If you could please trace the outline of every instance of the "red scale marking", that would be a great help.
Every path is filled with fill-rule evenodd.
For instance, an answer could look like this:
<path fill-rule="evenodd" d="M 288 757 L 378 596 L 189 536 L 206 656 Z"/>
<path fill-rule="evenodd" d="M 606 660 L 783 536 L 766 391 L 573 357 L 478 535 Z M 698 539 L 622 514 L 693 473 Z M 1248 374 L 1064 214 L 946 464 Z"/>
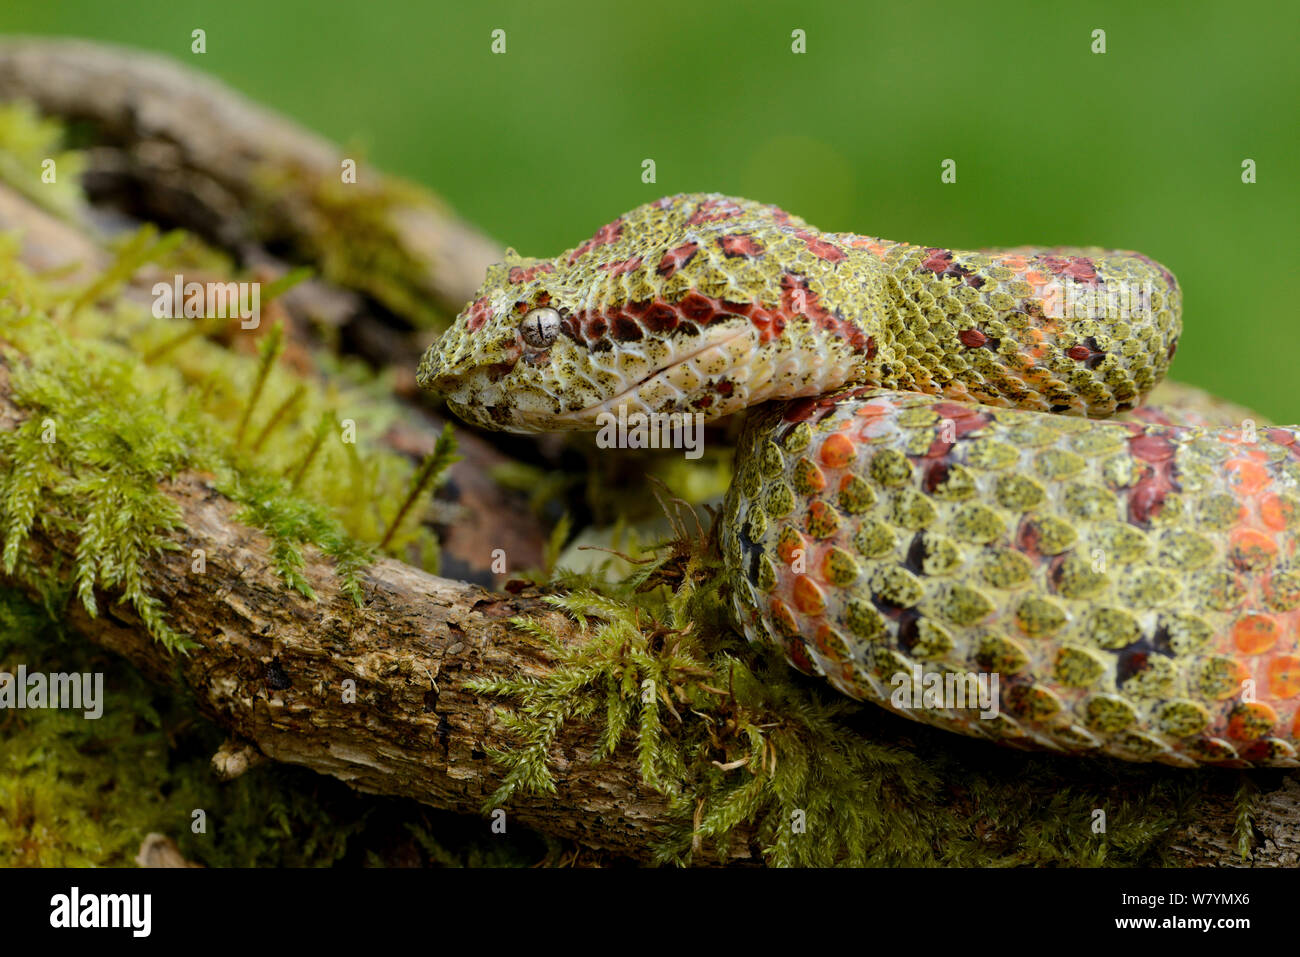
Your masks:
<path fill-rule="evenodd" d="M 837 247 L 821 238 L 816 234 L 806 230 L 799 230 L 793 234 L 805 243 L 810 252 L 819 258 L 832 263 L 841 261 L 847 258 L 847 254 Z"/>
<path fill-rule="evenodd" d="M 567 319 L 571 332 L 593 346 L 606 334 L 618 341 L 635 341 L 643 338 L 645 332 L 660 334 L 672 332 L 680 327 L 703 326 L 730 315 L 748 319 L 759 332 L 761 342 L 766 343 L 782 334 L 791 317 L 802 314 L 822 328 L 843 339 L 857 352 L 871 359 L 876 353 L 875 341 L 852 322 L 840 318 L 823 307 L 817 295 L 808 288 L 806 280 L 787 274 L 782 279 L 782 296 L 780 305 L 770 308 L 757 303 L 742 303 L 715 299 L 693 290 L 673 304 L 657 298 L 626 303 L 622 308 L 582 311 Z"/>
<path fill-rule="evenodd" d="M 938 248 L 926 248 L 927 258 L 921 263 L 921 268 L 932 272 L 938 277 L 949 277 L 964 278 L 969 276 L 972 271 L 967 267 L 953 262 L 953 253 L 949 250 Z"/>
<path fill-rule="evenodd" d="M 641 327 L 634 319 L 621 315 L 611 316 L 610 335 L 617 341 L 637 341 L 643 339 L 643 333 Z"/>
<path fill-rule="evenodd" d="M 469 308 L 466 319 L 466 328 L 470 331 L 476 331 L 484 325 L 487 320 L 491 317 L 492 311 L 489 306 L 489 297 L 484 296 L 474 302 Z"/>
<path fill-rule="evenodd" d="M 700 225 L 735 218 L 741 215 L 742 209 L 737 205 L 717 199 L 709 199 L 699 204 L 688 221 L 688 225 Z"/>
<path fill-rule="evenodd" d="M 794 423 L 802 422 L 810 418 L 817 407 L 818 399 L 805 397 L 794 400 L 786 408 L 782 417 L 783 421 Z"/>
<path fill-rule="evenodd" d="M 646 312 L 642 320 L 646 328 L 653 332 L 669 332 L 679 324 L 678 311 L 668 304 L 656 301 Z"/>
<path fill-rule="evenodd" d="M 1161 510 L 1168 495 L 1180 489 L 1174 476 L 1176 446 L 1164 435 L 1139 430 L 1129 441 L 1129 450 L 1134 459 L 1151 465 L 1128 494 L 1128 514 L 1130 524 L 1148 527 L 1153 517 Z"/>
<path fill-rule="evenodd" d="M 555 269 L 554 265 L 549 262 L 527 267 L 512 267 L 508 274 L 508 281 L 515 284 L 531 281 L 540 273 L 553 273 Z"/>
<path fill-rule="evenodd" d="M 909 456 L 914 463 L 924 469 L 923 485 L 927 493 L 932 493 L 946 481 L 953 461 L 950 453 L 958 441 L 970 433 L 981 429 L 991 421 L 991 416 L 954 403 L 941 402 L 932 407 L 933 411 L 952 422 L 952 441 L 945 439 L 942 424 L 927 451 L 921 456 Z"/>
<path fill-rule="evenodd" d="M 607 271 L 611 277 L 622 275 L 640 268 L 642 264 L 642 257 L 636 256 L 628 259 L 613 263 L 607 263 L 596 266 L 600 270 Z"/>
<path fill-rule="evenodd" d="M 782 276 L 782 309 L 790 316 L 801 314 L 848 342 L 855 352 L 864 354 L 868 360 L 876 355 L 876 345 L 873 337 L 869 336 L 857 325 L 836 316 L 823 307 L 817 294 L 810 289 L 806 279 L 787 273 Z"/>
<path fill-rule="evenodd" d="M 923 268 L 940 275 L 948 269 L 953 258 L 951 251 L 932 248 L 927 249 L 928 257 L 921 263 Z"/>
<path fill-rule="evenodd" d="M 1038 260 L 1056 275 L 1069 277 L 1077 282 L 1093 285 L 1099 284 L 1100 279 L 1097 275 L 1093 261 L 1087 257 L 1075 256 L 1066 257 L 1044 256 Z"/>
<path fill-rule="evenodd" d="M 1016 549 L 1024 553 L 1027 558 L 1040 560 L 1045 557 L 1038 547 L 1041 540 L 1041 529 L 1032 517 L 1025 517 L 1021 522 L 1016 534 L 1015 545 Z"/>
<path fill-rule="evenodd" d="M 717 239 L 717 244 L 728 258 L 744 257 L 749 258 L 755 258 L 764 254 L 765 248 L 750 236 L 745 234 L 728 234 Z"/>
<path fill-rule="evenodd" d="M 614 243 L 621 237 L 624 226 L 624 221 L 621 217 L 601 227 L 592 238 L 586 241 L 569 255 L 568 262 L 571 266 L 579 257 L 597 247 Z"/>
<path fill-rule="evenodd" d="M 714 301 L 694 291 L 683 298 L 678 304 L 678 308 L 684 317 L 696 323 L 707 324 L 714 316 L 716 309 Z"/>
<path fill-rule="evenodd" d="M 869 386 L 863 386 L 852 389 L 820 396 L 799 398 L 787 405 L 782 417 L 784 421 L 796 423 L 810 419 L 816 414 L 816 419 L 821 419 L 831 412 L 840 403 L 860 396 L 875 387 Z M 862 415 L 864 409 L 859 409 L 855 414 Z M 885 408 L 879 411 L 884 414 L 889 410 Z"/>
<path fill-rule="evenodd" d="M 695 242 L 688 242 L 667 252 L 660 261 L 657 268 L 657 273 L 665 277 L 671 277 L 677 270 L 686 266 L 698 252 L 699 244 Z"/>
<path fill-rule="evenodd" d="M 946 480 L 949 472 L 950 462 L 945 460 L 932 463 L 926 471 L 924 479 L 924 487 L 927 494 L 933 494 Z M 948 451 L 952 448 L 951 444 L 936 441 L 925 458 L 937 458 L 946 457 Z"/>

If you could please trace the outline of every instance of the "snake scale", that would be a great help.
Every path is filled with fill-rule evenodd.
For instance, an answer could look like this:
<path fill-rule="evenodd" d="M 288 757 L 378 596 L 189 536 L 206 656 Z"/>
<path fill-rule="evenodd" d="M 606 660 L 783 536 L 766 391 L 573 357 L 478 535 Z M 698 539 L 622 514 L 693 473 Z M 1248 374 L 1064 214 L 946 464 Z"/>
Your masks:
<path fill-rule="evenodd" d="M 1168 269 L 1138 253 L 1096 249 L 955 250 L 821 231 L 776 207 L 718 194 L 662 198 L 615 219 L 578 246 L 550 260 L 509 255 L 421 362 L 417 380 L 472 424 L 517 432 L 593 429 L 601 412 L 701 413 L 712 419 L 750 406 L 720 524 L 723 559 L 737 622 L 750 640 L 775 643 L 802 672 L 824 676 L 837 690 L 937 726 L 1011 745 L 1185 766 L 1300 765 L 1300 567 L 1296 556 L 1300 447 L 1292 428 L 1219 427 L 1137 407 L 1167 370 L 1181 330 L 1181 291 Z M 995 714 L 921 691 L 931 676 L 998 675 Z M 917 694 L 901 709 L 895 691 L 908 682 Z"/>

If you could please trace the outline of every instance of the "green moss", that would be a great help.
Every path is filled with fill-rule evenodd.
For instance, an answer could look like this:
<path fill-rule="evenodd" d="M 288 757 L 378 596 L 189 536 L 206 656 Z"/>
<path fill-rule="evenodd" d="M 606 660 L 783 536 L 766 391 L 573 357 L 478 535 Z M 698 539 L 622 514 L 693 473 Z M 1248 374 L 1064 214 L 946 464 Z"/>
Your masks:
<path fill-rule="evenodd" d="M 310 210 L 312 222 L 301 224 L 293 237 L 299 258 L 316 264 L 324 277 L 341 286 L 362 291 L 387 309 L 421 327 L 442 328 L 449 319 L 429 302 L 429 278 L 432 265 L 414 255 L 406 238 L 395 230 L 395 214 L 403 209 L 431 208 L 445 213 L 429 191 L 394 177 L 385 177 L 380 186 L 342 182 L 339 176 L 318 177 L 304 171 L 267 167 L 258 176 L 259 202 L 264 209 L 283 206 L 287 195 L 296 196 L 295 202 Z M 282 217 L 268 217 L 268 222 Z"/>
<path fill-rule="evenodd" d="M 30 547 L 30 533 L 37 525 L 45 532 L 72 538 L 78 544 L 71 582 L 88 613 L 97 615 L 96 586 L 123 595 L 153 634 L 173 649 L 183 646 L 183 640 L 164 623 L 158 600 L 146 594 L 142 565 L 148 555 L 174 546 L 168 534 L 180 524 L 177 508 L 157 487 L 198 457 L 193 434 L 133 389 L 130 364 L 111 357 L 95 357 L 62 341 L 37 320 L 17 317 L 11 304 L 0 301 L 0 328 L 10 344 L 3 352 L 10 365 L 12 400 L 29 414 L 13 430 L 0 432 L 0 526 L 3 530 L 3 567 L 6 575 L 48 589 L 65 583 L 42 567 Z M 21 337 L 28 346 L 20 356 L 10 343 Z"/>
<path fill-rule="evenodd" d="M 277 566 L 288 582 L 302 591 L 300 543 L 313 542 L 342 560 L 346 585 L 355 591 L 355 574 L 365 554 L 320 507 L 283 493 L 284 481 L 237 465 L 194 401 L 147 393 L 138 386 L 139 362 L 100 343 L 70 340 L 42 314 L 21 315 L 14 303 L 0 300 L 0 333 L 4 338 L 3 355 L 9 364 L 12 400 L 27 416 L 11 430 L 0 432 L 0 527 L 4 534 L 3 567 L 7 576 L 46 591 L 72 586 L 89 614 L 97 615 L 96 588 L 119 595 L 133 607 L 151 633 L 173 650 L 184 647 L 186 641 L 166 624 L 158 600 L 148 594 L 142 568 L 151 554 L 176 547 L 171 533 L 181 525 L 178 509 L 159 485 L 187 469 L 219 473 L 221 487 L 244 506 L 243 519 L 272 535 Z M 76 565 L 66 577 L 56 568 L 43 567 L 30 537 L 34 528 L 75 541 Z"/>
<path fill-rule="evenodd" d="M 5 711 L 0 730 L 0 866 L 131 866 L 145 836 L 154 831 L 173 838 L 187 859 L 210 867 L 370 865 L 526 866 L 563 851 L 526 834 L 509 841 L 490 835 L 476 820 L 472 826 L 411 802 L 357 795 L 340 782 L 297 768 L 266 763 L 229 782 L 220 782 L 210 773 L 209 758 L 223 740 L 219 730 L 194 715 L 193 704 L 182 695 L 152 685 L 122 659 L 63 633 L 47 612 L 8 590 L 0 589 L 0 671 L 13 672 L 20 663 L 30 672 L 96 672 L 104 675 L 103 715 L 86 721 L 80 713 L 50 709 Z M 194 832 L 194 810 L 204 811 L 206 830 Z"/>
<path fill-rule="evenodd" d="M 561 520 L 548 548 L 542 578 L 555 588 L 554 604 L 582 623 L 588 640 L 569 648 L 531 621 L 516 621 L 519 630 L 550 646 L 560 665 L 542 681 L 502 681 L 478 686 L 513 702 L 502 714 L 516 745 L 497 756 L 506 773 L 495 803 L 524 790 L 553 791 L 552 749 L 566 721 L 595 718 L 602 732 L 597 755 L 632 749 L 644 784 L 666 795 L 672 812 L 655 845 L 660 861 L 686 863 L 725 858 L 742 831 L 766 861 L 778 865 L 1158 864 L 1165 861 L 1167 835 L 1208 789 L 1206 774 L 1018 754 L 920 726 L 837 696 L 734 634 L 710 538 L 679 515 L 673 541 L 621 582 L 553 572 L 570 527 Z M 449 438 L 420 468 L 377 441 L 400 417 L 387 381 L 350 362 L 317 356 L 330 385 L 283 367 L 290 346 L 275 323 L 249 333 L 225 323 L 162 319 L 110 297 L 143 261 L 177 273 L 215 256 L 192 239 L 145 230 L 119 244 L 114 265 L 80 291 L 54 290 L 16 265 L 13 239 L 0 237 L 0 344 L 23 420 L 0 434 L 0 525 L 6 574 L 36 587 L 51 613 L 71 594 L 95 612 L 96 588 L 122 597 L 169 647 L 182 648 L 141 574 L 148 555 L 171 547 L 179 518 L 157 484 L 185 469 L 211 473 L 215 486 L 241 505 L 240 519 L 267 531 L 286 585 L 308 595 L 301 549 L 310 542 L 333 557 L 343 586 L 359 600 L 358 575 L 372 554 L 423 555 L 436 568 L 436 541 L 411 515 L 447 465 Z M 52 710 L 8 715 L 0 770 L 0 863 L 127 863 L 149 829 L 173 835 L 187 854 L 208 864 L 317 863 L 354 859 L 369 824 L 393 803 L 360 798 L 323 779 L 272 765 L 218 788 L 206 771 L 218 738 L 212 728 L 179 735 L 193 711 L 82 644 L 63 640 L 47 616 L 0 591 L 0 658 L 50 670 L 84 670 L 88 657 L 115 676 L 112 703 L 101 722 L 86 722 Z M 405 315 L 435 320 L 418 293 L 425 267 L 391 251 L 383 202 L 323 183 L 317 202 L 334 224 L 312 250 L 328 277 L 364 290 Z M 653 496 L 628 456 L 600 456 L 585 475 L 592 512 L 622 531 Z M 0 112 L 0 154 L 20 157 L 10 173 L 22 180 L 57 140 L 29 114 Z M 424 810 L 402 822 L 400 841 L 433 861 L 509 862 L 500 845 L 458 854 Z M 655 470 L 692 501 L 717 493 L 727 472 L 725 452 L 702 469 L 661 457 Z M 30 539 L 37 526 L 77 542 L 73 567 L 48 567 Z M 188 817 L 194 807 L 212 808 L 216 831 L 193 836 Z M 1241 847 L 1248 846 L 1254 792 L 1238 794 Z M 575 476 L 551 472 L 548 489 L 574 484 Z M 1095 810 L 1105 813 L 1106 831 L 1094 833 Z"/>
<path fill-rule="evenodd" d="M 85 201 L 78 183 L 85 164 L 81 152 L 62 149 L 63 129 L 59 122 L 40 117 L 28 103 L 0 104 L 0 180 L 19 191 L 49 211 L 67 217 L 76 216 Z"/>
<path fill-rule="evenodd" d="M 612 586 L 589 577 L 559 576 L 551 602 L 579 623 L 585 640 L 569 647 L 531 620 L 516 620 L 514 626 L 548 648 L 560 665 L 542 680 L 479 682 L 477 689 L 512 701 L 500 716 L 516 740 L 496 756 L 506 774 L 491 804 L 505 803 L 518 791 L 553 792 L 552 749 L 558 732 L 572 719 L 594 720 L 602 730 L 597 759 L 624 747 L 636 753 L 643 783 L 668 797 L 672 821 L 657 835 L 657 859 L 680 864 L 726 859 L 737 833 L 746 833 L 765 862 L 779 866 L 856 866 L 1157 865 L 1165 862 L 1169 834 L 1213 780 L 1206 774 L 1102 761 L 1021 754 L 910 723 L 876 708 L 858 705 L 793 672 L 783 660 L 738 638 L 726 617 L 712 548 L 704 536 L 678 521 L 678 538 L 655 564 Z M 1098 810 L 1104 815 L 1104 831 L 1094 831 Z"/>
<path fill-rule="evenodd" d="M 303 375 L 303 346 L 285 341 L 273 320 L 250 332 L 228 321 L 162 319 L 116 295 L 141 264 L 152 261 L 164 272 L 227 273 L 226 261 L 194 238 L 145 228 L 115 244 L 113 263 L 80 289 L 51 286 L 19 265 L 15 236 L 0 236 L 0 354 L 21 418 L 0 428 L 0 554 L 8 581 L 23 583 L 45 597 L 42 608 L 0 588 L 0 670 L 101 671 L 107 675 L 108 701 L 98 722 L 55 710 L 5 711 L 0 746 L 0 865 L 130 865 L 145 834 L 155 830 L 175 838 L 186 857 L 211 866 L 367 864 L 532 864 L 562 852 L 524 834 L 503 842 L 472 823 L 407 802 L 357 795 L 341 783 L 301 770 L 268 763 L 225 785 L 215 781 L 207 764 L 223 735 L 194 714 L 193 702 L 151 686 L 125 663 L 61 632 L 56 622 L 69 598 L 100 614 L 105 593 L 130 604 L 157 638 L 175 650 L 189 643 L 169 626 L 143 572 L 150 555 L 173 547 L 181 516 L 158 486 L 186 469 L 211 476 L 212 485 L 240 504 L 239 518 L 271 536 L 275 563 L 288 586 L 309 593 L 301 572 L 308 543 L 332 557 L 343 587 L 360 601 L 358 576 L 376 553 L 421 557 L 436 569 L 437 541 L 420 518 L 455 451 L 449 433 L 423 464 L 385 447 L 382 436 L 407 414 L 391 399 L 391 383 L 357 363 L 316 356 L 327 376 Z M 37 528 L 73 543 L 73 562 L 52 565 L 31 537 Z M 208 833 L 191 832 L 191 812 L 198 807 L 208 814 Z M 274 286 L 263 288 L 264 318 L 275 320 Z"/>
<path fill-rule="evenodd" d="M 314 544 L 334 559 L 344 590 L 360 602 L 359 574 L 377 550 L 404 556 L 423 555 L 431 571 L 437 563 L 436 539 L 421 522 L 410 490 L 425 495 L 436 486 L 449 461 L 447 445 L 433 473 L 381 445 L 382 434 L 400 415 L 383 382 L 356 367 L 335 367 L 338 385 L 322 386 L 283 366 L 285 345 L 280 324 L 266 324 L 258 333 L 235 332 L 235 350 L 202 333 L 229 334 L 231 323 L 158 319 L 139 306 L 97 306 L 146 259 L 171 267 L 171 258 L 193 259 L 193 252 L 175 237 L 156 240 L 150 229 L 120 246 L 115 263 L 85 289 L 68 292 L 45 288 L 16 263 L 11 246 L 0 250 L 0 350 L 11 367 L 12 397 L 26 417 L 12 430 L 0 432 L 0 530 L 4 534 L 3 571 L 12 578 L 54 595 L 70 587 L 93 615 L 97 612 L 95 588 L 119 595 L 135 609 L 153 634 L 173 649 L 185 646 L 183 636 L 171 632 L 140 571 L 149 555 L 171 547 L 180 516 L 158 484 L 186 469 L 211 474 L 216 488 L 243 506 L 239 519 L 264 530 L 274 539 L 271 553 L 279 572 L 290 587 L 309 595 L 301 547 Z M 67 570 L 42 567 L 29 533 L 36 527 L 76 541 L 76 567 Z M 238 349 L 242 333 L 256 353 Z"/>

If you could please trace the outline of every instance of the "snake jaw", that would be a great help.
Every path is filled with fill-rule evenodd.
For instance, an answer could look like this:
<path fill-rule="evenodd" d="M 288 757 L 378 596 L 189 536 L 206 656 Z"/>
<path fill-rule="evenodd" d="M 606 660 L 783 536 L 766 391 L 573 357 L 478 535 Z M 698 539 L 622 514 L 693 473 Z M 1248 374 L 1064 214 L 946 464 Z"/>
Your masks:
<path fill-rule="evenodd" d="M 835 348 L 822 351 L 819 362 L 809 363 L 799 349 L 763 343 L 760 331 L 741 315 L 707 325 L 685 346 L 678 341 L 650 338 L 604 351 L 592 351 L 563 338 L 544 352 L 525 349 L 518 356 L 499 343 L 498 354 L 509 358 L 494 365 L 482 355 L 461 355 L 454 346 L 446 350 L 432 349 L 420 368 L 419 384 L 443 395 L 453 413 L 485 428 L 521 433 L 599 429 L 606 416 L 641 414 L 699 414 L 708 422 L 768 400 L 818 395 L 859 377 L 861 362 L 850 351 Z M 787 330 L 791 343 L 814 335 L 814 330 L 795 319 Z"/>
<path fill-rule="evenodd" d="M 526 349 L 521 356 L 499 364 L 482 362 L 482 356 L 461 356 L 452 348 L 433 347 L 423 360 L 417 377 L 421 386 L 443 396 L 449 407 L 459 416 L 481 427 L 521 433 L 597 429 L 604 414 L 635 413 L 701 413 L 708 419 L 719 418 L 763 399 L 756 391 L 772 378 L 751 367 L 757 351 L 757 334 L 749 323 L 718 323 L 702 332 L 691 349 L 678 355 L 660 340 L 646 340 L 633 347 L 591 353 L 565 340 L 558 341 L 543 353 Z M 546 375 L 537 374 L 536 366 L 547 365 Z"/>
<path fill-rule="evenodd" d="M 754 402 L 745 386 L 744 364 L 755 351 L 757 335 L 749 324 L 718 324 L 702 336 L 703 342 L 664 365 L 648 362 L 649 370 L 632 384 L 601 400 L 556 417 L 554 427 L 570 430 L 588 430 L 597 428 L 603 415 L 646 413 L 698 413 L 714 419 L 746 407 Z M 612 374 L 604 379 L 611 384 L 626 382 L 627 378 Z M 612 359 L 611 366 L 630 366 L 625 356 Z M 742 386 L 717 389 L 721 382 L 732 383 L 738 377 Z"/>

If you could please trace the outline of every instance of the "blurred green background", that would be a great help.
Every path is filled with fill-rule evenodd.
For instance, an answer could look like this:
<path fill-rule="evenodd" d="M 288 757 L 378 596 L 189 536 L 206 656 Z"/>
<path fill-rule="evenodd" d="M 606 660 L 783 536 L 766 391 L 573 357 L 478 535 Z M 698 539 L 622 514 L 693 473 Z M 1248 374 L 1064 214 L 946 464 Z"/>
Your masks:
<path fill-rule="evenodd" d="M 672 192 L 718 190 L 780 204 L 825 229 L 856 231 L 934 245 L 1095 244 L 1139 249 L 1170 265 L 1184 286 L 1186 327 L 1174 375 L 1254 406 L 1271 421 L 1300 422 L 1295 384 L 1300 330 L 1292 253 L 1297 225 L 1300 67 L 1294 3 L 1192 2 L 1178 4 L 997 2 L 946 4 L 815 2 L 420 2 L 416 0 L 126 0 L 4 0 L 0 32 L 79 35 L 162 51 L 217 75 L 252 97 L 362 151 L 377 165 L 431 185 L 487 231 L 526 254 L 551 256 L 636 204 Z M 207 31 L 207 54 L 190 54 L 190 32 L 198 26 Z M 957 183 L 940 183 L 940 163 L 956 160 Z M 491 54 L 491 31 L 506 30 L 506 54 Z M 1258 183 L 1242 184 L 1242 161 L 1256 161 Z M 641 183 L 643 159 L 657 163 L 657 183 Z M 807 53 L 790 52 L 794 29 L 806 31 Z M 1096 29 L 1105 30 L 1106 53 L 1091 52 Z"/>

